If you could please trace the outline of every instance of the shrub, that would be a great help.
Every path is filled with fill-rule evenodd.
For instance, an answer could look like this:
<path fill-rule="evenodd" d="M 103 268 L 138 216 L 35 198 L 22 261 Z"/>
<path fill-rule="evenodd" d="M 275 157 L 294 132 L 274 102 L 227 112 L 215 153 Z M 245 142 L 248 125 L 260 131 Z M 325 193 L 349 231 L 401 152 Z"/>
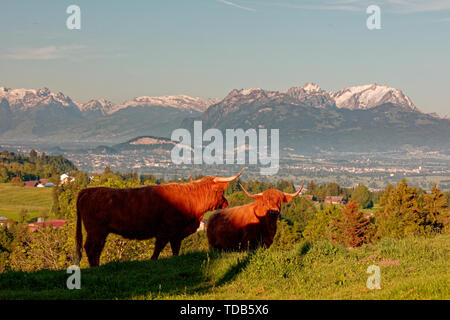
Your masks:
<path fill-rule="evenodd" d="M 11 184 L 14 186 L 24 186 L 24 183 L 20 177 L 15 177 L 11 179 Z"/>
<path fill-rule="evenodd" d="M 409 235 L 430 235 L 442 232 L 447 229 L 449 217 L 448 209 L 445 197 L 436 186 L 433 188 L 432 193 L 423 195 L 415 188 L 408 186 L 406 180 L 402 180 L 396 187 L 390 185 L 385 191 L 380 199 L 380 208 L 375 216 L 375 220 L 377 228 L 377 238 L 386 237 L 403 238 Z"/>
<path fill-rule="evenodd" d="M 348 247 L 358 247 L 369 242 L 372 236 L 373 232 L 371 229 L 371 223 L 369 219 L 365 217 L 364 213 L 358 210 L 359 208 L 358 204 L 355 200 L 351 200 L 342 211 L 342 213 L 334 223 L 334 227 L 332 229 L 332 236 L 334 241 Z"/>
<path fill-rule="evenodd" d="M 0 273 L 7 271 L 9 268 L 9 256 L 12 251 L 12 244 L 14 237 L 11 231 L 5 226 L 4 227 L 0 227 Z"/>
<path fill-rule="evenodd" d="M 362 185 L 356 187 L 353 191 L 351 195 L 351 199 L 356 201 L 362 209 L 369 208 L 373 206 L 373 203 L 371 198 L 371 194 L 369 190 L 366 186 Z"/>
<path fill-rule="evenodd" d="M 29 233 L 25 225 L 18 225 L 15 230 L 14 235 L 14 240 L 12 244 L 13 249 L 9 258 L 9 269 L 16 271 L 35 271 L 43 269 L 56 270 L 66 268 L 72 264 L 72 257 L 74 250 L 74 242 L 73 235 L 74 225 L 70 224 L 59 228 L 47 227 L 38 228 L 34 233 Z"/>
<path fill-rule="evenodd" d="M 295 246 L 297 242 L 301 241 L 301 234 L 294 225 L 294 226 L 289 225 L 286 220 L 282 220 L 278 222 L 277 231 L 275 235 L 274 240 L 270 248 L 276 250 L 288 250 Z"/>
<path fill-rule="evenodd" d="M 341 211 L 339 207 L 335 205 L 331 205 L 318 212 L 314 218 L 310 220 L 303 233 L 304 239 L 311 241 L 330 240 L 332 237 L 332 230 L 334 221 L 336 221 L 341 214 Z"/>
<path fill-rule="evenodd" d="M 301 233 L 306 227 L 310 220 L 314 218 L 317 212 L 314 202 L 306 198 L 299 197 L 295 197 L 287 204 L 283 205 L 281 213 L 281 217 L 288 222 L 288 224 L 295 226 L 296 230 Z"/>
<path fill-rule="evenodd" d="M 430 192 L 432 193 L 424 195 L 424 215 L 422 223 L 426 223 L 428 222 L 430 230 L 428 231 L 437 232 L 443 232 L 450 233 L 450 209 L 449 211 L 447 196 L 438 189 L 436 183 Z"/>

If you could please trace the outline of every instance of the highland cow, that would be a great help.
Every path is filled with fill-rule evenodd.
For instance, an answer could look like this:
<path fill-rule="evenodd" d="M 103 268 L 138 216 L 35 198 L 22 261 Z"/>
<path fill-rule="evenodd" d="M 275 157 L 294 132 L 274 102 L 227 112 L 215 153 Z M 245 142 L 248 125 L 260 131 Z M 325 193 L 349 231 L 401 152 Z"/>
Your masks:
<path fill-rule="evenodd" d="M 282 204 L 288 202 L 300 193 L 303 187 L 303 183 L 298 191 L 292 194 L 279 191 L 275 189 L 270 189 L 258 194 L 253 195 L 240 186 L 245 193 L 256 201 L 245 205 L 219 210 L 212 215 L 207 224 L 207 235 L 210 248 L 220 250 L 242 250 L 255 249 L 261 246 L 270 247 L 276 234 L 277 222 L 280 212 Z"/>
<path fill-rule="evenodd" d="M 108 234 L 113 233 L 120 235 L 128 239 L 136 239 L 141 240 L 156 237 L 156 241 L 152 259 L 157 259 L 160 253 L 169 241 L 170 242 L 173 255 L 178 255 L 182 240 L 197 230 L 206 212 L 227 207 L 228 203 L 224 196 L 224 192 L 230 182 L 238 178 L 242 173 L 244 169 L 236 175 L 231 177 L 207 177 L 187 183 L 173 183 L 130 189 L 117 189 L 100 187 L 83 189 L 79 194 L 77 201 L 76 252 L 76 261 L 78 265 L 82 254 L 82 221 L 87 233 L 86 241 L 84 245 L 90 266 L 97 266 Z"/>

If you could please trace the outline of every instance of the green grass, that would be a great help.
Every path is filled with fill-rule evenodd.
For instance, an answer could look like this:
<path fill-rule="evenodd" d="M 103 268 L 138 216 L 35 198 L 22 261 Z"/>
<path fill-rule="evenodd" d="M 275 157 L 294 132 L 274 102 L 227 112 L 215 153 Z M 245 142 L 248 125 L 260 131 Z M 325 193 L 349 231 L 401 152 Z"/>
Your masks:
<path fill-rule="evenodd" d="M 202 251 L 185 253 L 181 256 L 164 258 L 154 261 L 115 262 L 92 268 L 81 269 L 81 290 L 66 290 L 66 280 L 69 275 L 64 271 L 41 271 L 32 273 L 12 272 L 0 274 L 0 299 L 268 299 L 450 299 L 450 236 L 442 235 L 432 239 L 422 238 L 411 238 L 403 240 L 384 240 L 374 245 L 355 250 L 350 250 L 325 242 L 310 244 L 305 242 L 297 244 L 291 251 L 279 251 L 272 249 L 238 253 L 223 253 Z M 366 281 L 369 276 L 366 272 L 369 265 L 378 265 L 381 269 L 381 290 L 367 290 Z"/>
<path fill-rule="evenodd" d="M 17 221 L 19 212 L 23 209 L 27 210 L 30 219 L 39 216 L 43 210 L 50 211 L 52 204 L 52 188 L 38 188 L 18 187 L 7 184 L 0 184 L 0 215 Z"/>

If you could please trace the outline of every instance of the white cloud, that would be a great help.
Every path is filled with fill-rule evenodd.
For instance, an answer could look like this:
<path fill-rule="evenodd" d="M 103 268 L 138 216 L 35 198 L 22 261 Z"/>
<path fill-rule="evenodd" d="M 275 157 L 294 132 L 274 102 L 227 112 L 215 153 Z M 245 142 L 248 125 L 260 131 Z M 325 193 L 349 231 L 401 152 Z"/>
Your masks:
<path fill-rule="evenodd" d="M 35 48 L 31 48 L 27 47 L 17 48 L 10 50 L 6 53 L 2 55 L 3 58 L 15 60 L 48 60 L 63 59 L 72 57 L 77 55 L 80 51 L 80 50 L 85 48 L 85 46 L 77 45 L 59 46 L 51 45 L 43 47 Z"/>
<path fill-rule="evenodd" d="M 255 4 L 286 7 L 291 8 L 315 10 L 346 11 L 364 11 L 370 4 L 376 4 L 388 12 L 401 14 L 439 11 L 450 10 L 450 0 L 380 0 L 376 1 L 370 0 L 317 0 L 313 1 L 295 0 L 290 1 L 252 1 Z"/>
<path fill-rule="evenodd" d="M 446 10 L 450 10 L 450 0 L 407 0 L 409 1 L 403 0 L 385 0 L 383 1 L 393 12 L 404 13 L 408 13 L 429 12 Z"/>
<path fill-rule="evenodd" d="M 437 22 L 450 22 L 450 17 L 446 17 L 448 18 L 444 18 L 435 20 Z"/>
<path fill-rule="evenodd" d="M 217 0 L 217 1 L 227 5 L 235 7 L 241 9 L 249 11 L 256 11 L 256 10 L 251 8 L 242 6 L 226 0 Z"/>

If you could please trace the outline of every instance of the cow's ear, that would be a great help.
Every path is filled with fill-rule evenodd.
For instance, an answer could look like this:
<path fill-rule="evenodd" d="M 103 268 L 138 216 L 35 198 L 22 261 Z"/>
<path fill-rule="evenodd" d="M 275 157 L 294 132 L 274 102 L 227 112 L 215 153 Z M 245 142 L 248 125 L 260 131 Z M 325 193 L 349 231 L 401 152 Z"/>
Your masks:
<path fill-rule="evenodd" d="M 226 182 L 222 182 L 220 183 L 216 183 L 213 185 L 213 189 L 217 191 L 223 191 L 227 189 L 228 187 L 228 183 Z"/>
<path fill-rule="evenodd" d="M 264 218 L 262 217 L 266 216 L 267 212 L 266 208 L 263 207 L 265 206 L 256 206 L 254 212 L 257 218 Z"/>
<path fill-rule="evenodd" d="M 283 202 L 289 203 L 295 196 L 294 196 L 290 194 L 285 194 Z"/>
<path fill-rule="evenodd" d="M 252 198 L 257 201 L 263 202 L 263 196 L 259 194 L 255 194 L 257 195 L 253 195 Z"/>

